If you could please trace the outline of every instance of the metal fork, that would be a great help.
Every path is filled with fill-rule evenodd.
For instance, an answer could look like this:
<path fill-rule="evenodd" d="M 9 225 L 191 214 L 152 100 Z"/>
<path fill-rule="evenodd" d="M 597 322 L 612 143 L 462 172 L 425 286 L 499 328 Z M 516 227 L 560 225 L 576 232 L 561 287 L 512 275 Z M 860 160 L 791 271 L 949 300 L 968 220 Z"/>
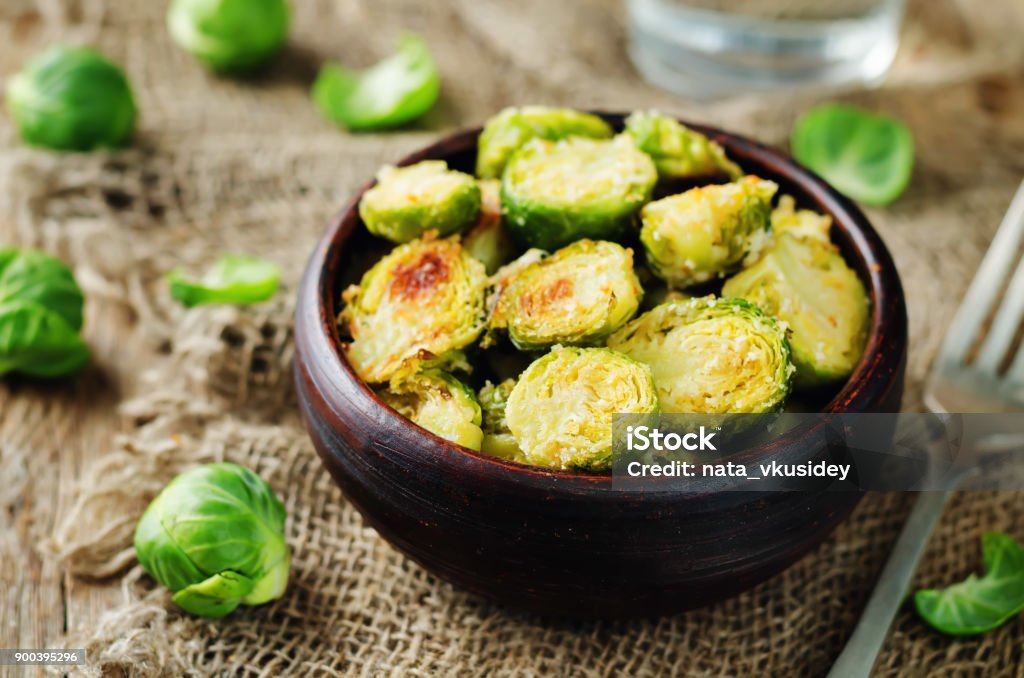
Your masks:
<path fill-rule="evenodd" d="M 1024 351 L 1014 346 L 1024 314 L 1024 264 L 1020 252 L 1024 237 L 1024 186 L 1022 182 L 945 337 L 926 387 L 925 404 L 932 412 L 1012 412 L 1024 409 Z M 970 471 L 966 469 L 946 476 L 939 491 L 921 492 L 903 528 L 853 634 L 829 673 L 829 678 L 855 678 L 869 676 L 893 621 L 908 591 L 919 561 L 948 499 Z"/>

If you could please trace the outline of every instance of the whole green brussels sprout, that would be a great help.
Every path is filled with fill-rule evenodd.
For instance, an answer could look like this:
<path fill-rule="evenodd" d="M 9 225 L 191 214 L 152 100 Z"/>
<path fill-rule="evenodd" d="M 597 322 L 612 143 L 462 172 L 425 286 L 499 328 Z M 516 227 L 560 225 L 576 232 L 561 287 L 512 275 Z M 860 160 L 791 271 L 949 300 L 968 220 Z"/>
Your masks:
<path fill-rule="evenodd" d="M 664 303 L 633 320 L 609 338 L 607 346 L 651 367 L 664 413 L 676 414 L 766 413 L 781 410 L 790 391 L 793 371 L 789 345 L 784 332 L 774 320 L 752 304 L 740 299 L 717 299 L 705 297 Z"/>
<path fill-rule="evenodd" d="M 483 437 L 481 406 L 472 390 L 454 376 L 435 368 L 430 368 L 422 371 L 409 378 L 394 380 L 381 395 L 384 401 L 396 411 L 420 426 L 443 438 L 473 450 L 480 450 Z"/>
<path fill-rule="evenodd" d="M 287 0 L 172 0 L 168 10 L 167 19 L 170 34 L 178 45 L 215 71 L 226 72 L 251 70 L 263 64 L 279 51 L 287 39 L 290 17 L 289 6 Z"/>
<path fill-rule="evenodd" d="M 123 71 L 92 48 L 57 46 L 49 49 L 30 61 L 23 71 L 12 77 L 7 86 L 7 106 L 26 143 L 55 150 L 86 151 L 102 148 L 114 148 L 126 145 L 134 133 L 137 111 L 131 87 Z"/>
<path fill-rule="evenodd" d="M 505 411 L 507 424 L 520 448 L 526 463 L 547 468 L 604 471 L 610 468 L 613 448 L 613 415 L 617 413 L 655 414 L 660 410 L 657 389 L 649 367 L 622 354 L 606 348 L 566 348 L 556 348 L 530 365 L 517 381 L 508 398 Z"/>
<path fill-rule="evenodd" d="M 647 204 L 642 211 L 641 241 L 646 251 L 648 264 L 656 275 L 674 287 L 687 287 L 721 277 L 739 268 L 745 260 L 750 261 L 766 246 L 770 238 L 771 200 L 778 188 L 776 183 L 747 175 L 739 181 L 727 184 L 703 186 Z"/>
<path fill-rule="evenodd" d="M 287 585 L 291 556 L 284 539 L 285 509 L 270 486 L 254 472 L 235 464 L 217 463 L 197 467 L 183 473 L 170 482 L 147 508 L 136 528 L 134 543 L 139 562 L 159 583 L 173 592 L 173 601 L 191 614 L 212 618 L 224 617 L 240 605 L 259 605 L 281 597 Z"/>
<path fill-rule="evenodd" d="M 429 359 L 439 359 L 474 342 L 482 331 L 485 323 L 484 296 L 487 279 L 483 264 L 464 251 L 457 238 L 417 240 L 398 246 L 378 262 L 363 276 L 359 285 L 350 287 L 341 295 L 345 306 L 340 318 L 340 331 L 352 339 L 344 344 L 345 355 L 353 367 L 365 381 L 372 383 L 386 382 L 398 373 L 410 371 L 410 364 Z"/>
<path fill-rule="evenodd" d="M 539 106 L 528 106 L 519 108 L 506 108 L 488 120 L 479 138 L 476 168 L 477 176 L 483 179 L 495 179 L 501 177 L 506 165 L 515 152 L 533 139 L 542 139 L 554 141 L 574 136 L 593 138 L 612 138 L 613 129 L 598 116 L 570 109 Z"/>
<path fill-rule="evenodd" d="M 44 253 L 0 247 L 0 375 L 14 371 L 37 377 L 57 377 L 75 373 L 85 365 L 90 355 L 88 347 L 80 335 L 83 322 L 84 297 L 70 270 L 60 261 Z"/>
<path fill-rule="evenodd" d="M 518 273 L 501 295 L 491 320 L 491 327 L 506 328 L 513 343 L 522 350 L 534 350 L 555 345 L 594 345 L 600 343 L 632 317 L 639 307 L 643 291 L 633 267 L 632 251 L 614 242 L 585 240 L 578 241 L 527 267 Z"/>
<path fill-rule="evenodd" d="M 627 233 L 641 207 L 648 202 L 657 179 L 657 171 L 651 159 L 635 147 L 629 139 L 600 140 L 573 137 L 562 141 L 533 140 L 517 152 L 508 163 L 502 178 L 501 194 L 503 210 L 509 230 L 522 245 L 551 251 L 583 238 L 617 240 Z"/>
<path fill-rule="evenodd" d="M 726 281 L 722 294 L 747 299 L 788 326 L 797 387 L 812 387 L 845 378 L 853 371 L 863 352 L 869 330 L 870 302 L 862 282 L 830 242 L 812 237 L 801 238 L 783 231 L 758 262 Z"/>
<path fill-rule="evenodd" d="M 377 174 L 377 184 L 363 194 L 359 204 L 359 212 L 369 232 L 397 243 L 403 243 L 421 237 L 430 230 L 440 237 L 463 231 L 477 222 L 481 211 L 481 191 L 475 179 L 469 175 L 448 168 L 443 160 L 427 160 L 405 167 L 384 167 Z"/>
<path fill-rule="evenodd" d="M 723 172 L 735 180 L 743 175 L 741 168 L 728 158 L 722 147 L 702 134 L 688 128 L 676 120 L 654 111 L 644 112 L 633 112 L 626 120 L 624 133 L 633 139 L 638 148 L 650 156 L 656 165 L 660 179 L 664 181 L 684 179 Z"/>

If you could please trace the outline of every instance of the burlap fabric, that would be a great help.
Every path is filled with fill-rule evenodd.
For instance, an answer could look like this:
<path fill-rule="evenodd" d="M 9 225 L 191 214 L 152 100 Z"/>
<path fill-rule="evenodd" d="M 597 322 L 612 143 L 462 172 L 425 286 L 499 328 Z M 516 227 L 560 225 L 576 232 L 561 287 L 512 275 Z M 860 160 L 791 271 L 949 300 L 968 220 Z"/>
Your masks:
<path fill-rule="evenodd" d="M 297 0 L 292 46 L 267 75 L 235 81 L 211 77 L 169 42 L 163 24 L 164 3 L 146 0 L 4 0 L 0 5 L 0 73 L 13 73 L 26 57 L 55 38 L 91 41 L 128 68 L 142 109 L 141 129 L 133 149 L 111 154 L 59 155 L 22 149 L 7 121 L 0 124 L 0 240 L 44 248 L 71 261 L 90 298 L 118 302 L 132 311 L 136 329 L 124 342 L 147 341 L 165 351 L 120 405 L 134 426 L 102 463 L 89 470 L 75 501 L 41 551 L 79 577 L 107 578 L 124 586 L 124 603 L 95 625 L 70 628 L 66 644 L 89 649 L 92 675 L 539 675 L 821 675 L 847 639 L 910 504 L 904 495 L 871 495 L 829 541 L 786 573 L 721 605 L 668 618 L 624 623 L 561 622 L 513 614 L 442 583 L 399 555 L 366 526 L 323 471 L 297 418 L 290 382 L 292 293 L 306 256 L 334 210 L 379 166 L 457 127 L 476 123 L 506 104 L 541 102 L 619 110 L 653 106 L 783 144 L 796 114 L 814 101 L 792 97 L 743 99 L 704 108 L 681 102 L 640 83 L 626 60 L 621 6 L 612 1 L 480 0 Z M 869 212 L 896 257 L 906 286 L 913 338 L 906 406 L 919 408 L 923 378 L 940 337 L 1024 169 L 1024 10 L 1016 0 L 981 3 L 923 0 L 912 4 L 901 55 L 886 89 L 844 98 L 896 114 L 911 124 L 918 143 L 918 169 L 908 194 L 893 207 Z M 129 544 L 134 523 L 151 496 L 180 469 L 220 458 L 248 465 L 266 477 L 287 503 L 287 538 L 295 554 L 292 583 L 284 600 L 213 623 L 183 616 L 137 567 Z M 317 63 L 334 56 L 358 66 L 390 51 L 399 29 L 425 34 L 445 74 L 442 100 L 415 129 L 390 134 L 346 135 L 320 120 L 306 93 Z M 1023 620 L 976 639 L 954 640 L 935 634 L 904 609 L 881 658 L 878 675 L 1021 675 Z M 185 311 L 169 300 L 161 275 L 181 263 L 199 269 L 226 251 L 250 252 L 282 263 L 288 280 L 275 301 L 253 309 L 207 308 Z M 1005 530 L 1023 539 L 1021 495 L 958 495 L 942 520 L 917 577 L 918 585 L 950 583 L 979 568 L 978 539 L 983 530 Z M 11 506 L 25 469 L 17 447 L 0 448 L 0 506 Z"/>

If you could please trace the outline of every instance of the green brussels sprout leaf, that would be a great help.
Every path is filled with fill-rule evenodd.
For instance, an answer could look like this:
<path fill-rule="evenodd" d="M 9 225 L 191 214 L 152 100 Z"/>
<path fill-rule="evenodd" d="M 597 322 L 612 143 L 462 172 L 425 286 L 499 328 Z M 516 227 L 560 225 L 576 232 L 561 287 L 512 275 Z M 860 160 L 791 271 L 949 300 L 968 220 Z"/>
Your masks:
<path fill-rule="evenodd" d="M 285 509 L 269 485 L 252 471 L 231 463 L 216 463 L 191 469 L 172 480 L 147 508 L 136 529 L 134 543 L 140 563 L 158 582 L 174 593 L 173 600 L 186 611 L 199 616 L 214 618 L 223 617 L 241 604 L 258 605 L 282 597 L 287 584 L 291 555 L 283 537 Z"/>
<path fill-rule="evenodd" d="M 173 0 L 168 9 L 167 20 L 169 31 L 175 42 L 183 49 L 215 71 L 222 72 L 248 71 L 261 66 L 279 51 L 287 39 L 290 17 L 288 0 Z"/>
<path fill-rule="evenodd" d="M 224 255 L 200 281 L 190 280 L 182 269 L 174 270 L 168 277 L 172 297 L 188 307 L 206 304 L 250 304 L 264 301 L 272 297 L 278 289 L 280 277 L 280 269 L 276 264 L 253 257 L 241 255 Z"/>
<path fill-rule="evenodd" d="M 398 52 L 363 72 L 353 72 L 338 64 L 327 64 L 321 70 L 313 86 L 312 97 L 324 116 L 333 122 L 354 131 L 390 128 L 412 121 L 426 113 L 436 102 L 440 89 L 440 77 L 435 63 L 425 42 L 417 36 L 408 33 L 401 36 Z"/>
<path fill-rule="evenodd" d="M 90 353 L 88 347 L 80 335 L 83 322 L 84 297 L 71 272 L 62 262 L 44 253 L 10 248 L 0 248 L 0 375 L 13 371 L 36 377 L 60 377 L 77 372 L 87 363 Z"/>
<path fill-rule="evenodd" d="M 123 71 L 92 48 L 57 46 L 44 52 L 29 62 L 23 71 L 12 77 L 7 86 L 7 106 L 25 142 L 31 145 L 57 150 L 80 151 L 121 147 L 127 144 L 134 133 L 137 111 L 131 87 Z"/>
<path fill-rule="evenodd" d="M 240 605 L 242 601 L 254 587 L 254 582 L 249 578 L 236 572 L 227 571 L 214 575 L 199 583 L 191 585 L 175 593 L 171 598 L 176 604 L 195 615 L 210 618 L 220 618 L 227 615 Z"/>
<path fill-rule="evenodd" d="M 827 104 L 814 109 L 802 117 L 795 126 L 791 143 L 793 156 L 800 162 L 819 174 L 841 192 L 853 199 L 869 205 L 881 206 L 891 203 L 903 193 L 910 181 L 914 160 L 914 142 L 909 128 L 898 120 L 842 104 Z"/>
<path fill-rule="evenodd" d="M 965 580 L 943 589 L 927 589 L 917 591 L 914 597 L 915 606 L 919 614 L 929 625 L 946 634 L 958 636 L 975 635 L 997 628 L 1024 610 L 1024 547 L 1004 533 L 985 533 L 982 539 L 982 552 L 986 573 L 981 577 L 972 574 Z"/>

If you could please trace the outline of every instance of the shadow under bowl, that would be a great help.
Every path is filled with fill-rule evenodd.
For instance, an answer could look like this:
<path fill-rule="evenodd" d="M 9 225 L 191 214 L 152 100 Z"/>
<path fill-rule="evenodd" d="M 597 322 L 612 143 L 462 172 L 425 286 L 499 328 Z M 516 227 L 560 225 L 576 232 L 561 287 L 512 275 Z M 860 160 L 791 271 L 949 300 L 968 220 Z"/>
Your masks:
<path fill-rule="evenodd" d="M 363 383 L 343 356 L 336 325 L 341 289 L 359 275 L 354 261 L 381 247 L 367 234 L 358 216 L 357 203 L 370 181 L 333 221 L 311 256 L 300 288 L 296 317 L 296 382 L 304 420 L 323 463 L 350 502 L 386 540 L 437 576 L 473 592 L 517 608 L 560 616 L 623 617 L 665 614 L 720 601 L 774 576 L 821 543 L 854 508 L 863 494 L 856 491 L 784 492 L 718 491 L 695 484 L 689 492 L 642 492 L 612 486 L 611 477 L 533 468 L 476 453 L 431 434 L 390 409 Z M 779 152 L 737 135 L 686 123 L 718 142 L 747 172 L 774 180 L 801 205 L 833 216 L 833 239 L 866 285 L 872 304 L 870 333 L 864 355 L 854 373 L 822 409 L 830 413 L 893 412 L 900 410 L 907 349 L 907 318 L 901 283 L 889 252 L 860 210 L 813 174 Z M 431 158 L 446 160 L 451 167 L 473 172 L 479 128 L 453 135 L 400 161 L 400 166 Z M 754 451 L 760 459 L 813 459 L 822 453 L 819 438 L 783 436 Z M 608 122 L 621 129 L 623 115 L 604 114 Z"/>

